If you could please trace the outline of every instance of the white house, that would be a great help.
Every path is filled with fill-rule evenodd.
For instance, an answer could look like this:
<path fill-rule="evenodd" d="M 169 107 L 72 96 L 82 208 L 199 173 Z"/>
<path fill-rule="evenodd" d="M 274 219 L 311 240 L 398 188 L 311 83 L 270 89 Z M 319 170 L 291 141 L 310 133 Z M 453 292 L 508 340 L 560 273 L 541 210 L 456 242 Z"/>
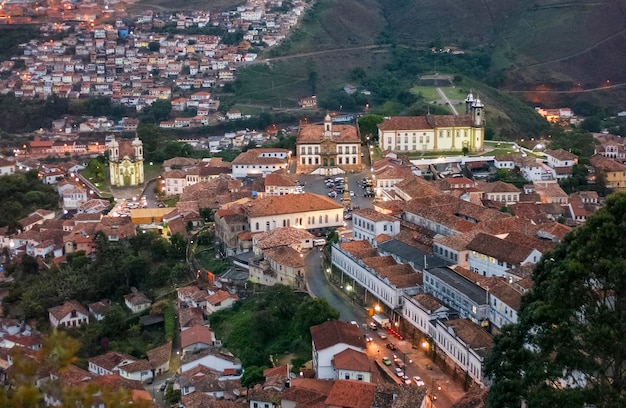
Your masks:
<path fill-rule="evenodd" d="M 422 333 L 431 337 L 435 337 L 433 322 L 434 320 L 448 318 L 449 309 L 445 306 L 435 297 L 428 293 L 421 293 L 414 296 L 404 296 L 403 317 L 407 322 L 418 329 Z"/>
<path fill-rule="evenodd" d="M 4 158 L 0 157 L 0 176 L 5 175 L 14 174 L 15 172 L 15 162 L 10 161 Z"/>
<path fill-rule="evenodd" d="M 108 375 L 118 373 L 120 366 L 137 361 L 137 359 L 132 356 L 123 353 L 113 351 L 88 359 L 88 368 L 91 373 L 98 375 Z"/>
<path fill-rule="evenodd" d="M 124 378 L 143 382 L 148 382 L 153 379 L 153 375 L 152 366 L 148 360 L 136 360 L 127 364 L 119 365 L 119 375 Z"/>
<path fill-rule="evenodd" d="M 372 382 L 372 375 L 370 361 L 367 355 L 363 352 L 358 351 L 351 348 L 346 348 L 346 349 L 336 354 L 333 359 L 332 362 L 335 372 L 335 379 L 364 381 L 367 382 Z"/>
<path fill-rule="evenodd" d="M 332 379 L 336 378 L 333 361 L 336 355 L 347 349 L 351 349 L 361 353 L 365 350 L 365 342 L 358 327 L 350 323 L 332 320 L 310 328 L 312 340 L 312 354 L 313 368 L 316 373 L 316 378 L 321 379 Z"/>
<path fill-rule="evenodd" d="M 65 190 L 62 197 L 63 201 L 63 208 L 66 210 L 75 210 L 85 203 L 88 199 L 87 190 L 81 187 L 73 186 L 73 188 Z"/>
<path fill-rule="evenodd" d="M 489 301 L 490 305 L 489 320 L 493 327 L 500 329 L 507 324 L 514 324 L 518 322 L 518 313 L 520 306 L 522 293 L 512 285 L 502 280 L 500 280 L 489 286 Z"/>
<path fill-rule="evenodd" d="M 260 175 L 263 176 L 281 169 L 286 170 L 288 166 L 290 155 L 288 150 L 277 148 L 258 148 L 251 149 L 238 155 L 232 162 L 232 178 L 244 178 L 248 176 Z"/>
<path fill-rule="evenodd" d="M 124 296 L 126 306 L 134 313 L 139 313 L 151 307 L 151 302 L 143 293 L 137 292 L 133 292 Z"/>
<path fill-rule="evenodd" d="M 435 320 L 435 335 L 434 340 L 438 348 L 445 353 L 447 359 L 451 359 L 454 364 L 461 368 L 461 371 L 465 371 L 476 383 L 483 385 L 489 385 L 489 381 L 484 377 L 483 366 L 484 359 L 490 352 L 493 345 L 493 337 L 481 327 L 467 319 L 457 319 L 453 320 Z"/>
<path fill-rule="evenodd" d="M 485 233 L 478 233 L 474 239 L 466 246 L 469 251 L 469 257 L 468 264 L 470 270 L 487 277 L 503 277 L 508 280 L 516 280 L 520 279 L 507 271 L 529 263 L 534 264 L 538 262 L 542 254 L 538 249 L 527 246 L 525 245 L 531 240 L 523 238 L 520 234 L 511 233 L 504 239 Z"/>
<path fill-rule="evenodd" d="M 52 328 L 56 328 L 62 326 L 69 328 L 77 328 L 85 324 L 89 324 L 89 312 L 77 301 L 71 300 L 66 302 L 62 305 L 48 309 L 49 315 L 49 320 Z"/>
<path fill-rule="evenodd" d="M 310 193 L 266 197 L 252 201 L 246 207 L 251 233 L 273 230 L 280 227 L 289 227 L 302 228 L 310 231 L 315 230 L 324 230 L 333 229 L 343 225 L 343 206 L 328 197 Z"/>
<path fill-rule="evenodd" d="M 553 169 L 554 179 L 562 179 L 572 176 L 573 166 L 578 163 L 578 158 L 575 154 L 560 148 L 561 149 L 553 150 L 547 149 L 544 153 L 549 167 Z"/>
<path fill-rule="evenodd" d="M 221 373 L 226 377 L 232 379 L 239 378 L 242 374 L 242 366 L 241 361 L 225 349 L 220 349 L 210 348 L 197 353 L 188 353 L 182 356 L 181 360 L 180 371 L 182 373 L 186 372 L 200 365 Z"/>
<path fill-rule="evenodd" d="M 381 213 L 373 209 L 367 208 L 357 210 L 352 213 L 353 221 L 353 238 L 356 240 L 366 240 L 374 245 L 376 237 L 381 234 L 385 234 L 391 237 L 397 235 L 400 231 L 400 219 L 392 216 Z"/>

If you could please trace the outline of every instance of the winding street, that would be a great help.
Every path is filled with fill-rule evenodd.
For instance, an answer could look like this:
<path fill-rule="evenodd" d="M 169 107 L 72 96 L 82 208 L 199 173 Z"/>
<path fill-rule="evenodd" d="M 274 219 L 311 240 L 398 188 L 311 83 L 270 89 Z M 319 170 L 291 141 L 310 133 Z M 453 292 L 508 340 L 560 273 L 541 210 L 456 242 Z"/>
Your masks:
<path fill-rule="evenodd" d="M 309 292 L 312 296 L 324 298 L 328 303 L 340 313 L 339 319 L 345 321 L 357 321 L 364 322 L 367 316 L 366 311 L 349 302 L 346 296 L 342 295 L 338 289 L 328 283 L 322 269 L 323 252 L 315 248 L 306 256 L 305 260 L 307 287 Z"/>

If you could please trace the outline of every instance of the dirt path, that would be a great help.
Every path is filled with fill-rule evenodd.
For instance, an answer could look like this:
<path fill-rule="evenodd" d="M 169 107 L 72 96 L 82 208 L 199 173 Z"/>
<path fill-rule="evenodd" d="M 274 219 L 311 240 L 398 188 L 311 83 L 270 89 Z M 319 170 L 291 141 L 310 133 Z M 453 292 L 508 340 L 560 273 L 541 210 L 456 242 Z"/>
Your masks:
<path fill-rule="evenodd" d="M 449 107 L 454 115 L 458 116 L 458 112 L 456 109 L 456 108 L 451 102 L 447 96 L 443 91 L 441 88 L 438 88 L 436 89 L 438 93 L 447 106 Z"/>

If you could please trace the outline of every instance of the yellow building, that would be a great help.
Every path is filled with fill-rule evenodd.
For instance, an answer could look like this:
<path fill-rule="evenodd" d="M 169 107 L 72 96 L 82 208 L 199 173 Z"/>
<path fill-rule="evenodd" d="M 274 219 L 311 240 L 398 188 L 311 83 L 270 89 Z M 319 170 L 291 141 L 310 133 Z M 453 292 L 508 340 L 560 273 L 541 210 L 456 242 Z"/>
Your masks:
<path fill-rule="evenodd" d="M 125 187 L 130 186 L 136 186 L 144 182 L 144 169 L 143 146 L 141 140 L 137 137 L 133 140 L 122 140 L 118 141 L 114 138 L 108 143 L 109 155 L 109 164 L 110 182 L 111 186 Z"/>
<path fill-rule="evenodd" d="M 609 158 L 596 154 L 591 157 L 590 160 L 591 165 L 596 169 L 596 180 L 598 176 L 598 172 L 604 173 L 606 180 L 606 187 L 618 191 L 626 191 L 626 165 Z"/>
<path fill-rule="evenodd" d="M 399 153 L 420 152 L 446 152 L 455 151 L 462 152 L 465 148 L 470 152 L 483 150 L 484 142 L 484 106 L 481 101 L 470 93 L 465 101 L 465 115 L 449 115 L 403 116 L 385 118 L 384 122 L 378 125 L 379 148 L 383 151 L 391 151 Z"/>

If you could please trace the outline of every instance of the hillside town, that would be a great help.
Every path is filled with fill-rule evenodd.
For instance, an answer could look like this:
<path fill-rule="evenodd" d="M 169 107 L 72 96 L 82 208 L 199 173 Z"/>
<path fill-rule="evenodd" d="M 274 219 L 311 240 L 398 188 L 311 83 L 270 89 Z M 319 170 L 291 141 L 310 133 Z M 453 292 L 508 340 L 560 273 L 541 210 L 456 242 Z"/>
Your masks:
<path fill-rule="evenodd" d="M 67 383 L 102 382 L 133 390 L 133 397 L 159 404 L 165 389 L 180 390 L 180 407 L 310 406 L 391 407 L 436 406 L 446 406 L 469 392 L 487 390 L 490 384 L 482 365 L 492 346 L 492 338 L 504 325 L 516 322 L 522 295 L 532 286 L 531 269 L 558 243 L 604 204 L 596 191 L 565 192 L 558 182 L 571 176 L 579 157 L 562 149 L 546 149 L 539 154 L 517 147 L 517 152 L 501 155 L 450 156 L 407 160 L 401 153 L 438 138 L 442 150 L 448 150 L 447 137 L 463 140 L 465 125 L 472 129 L 472 149 L 484 149 L 480 121 L 472 121 L 472 100 L 468 97 L 467 125 L 462 118 L 393 117 L 379 124 L 379 146 L 362 145 L 355 125 L 336 124 L 328 114 L 321 124 L 301 123 L 297 130 L 296 150 L 262 147 L 241 152 L 231 163 L 214 156 L 201 159 L 178 157 L 166 160 L 157 179 L 163 197 L 156 206 L 146 200 L 116 200 L 112 206 L 82 174 L 85 164 L 71 160 L 57 164 L 39 164 L 38 159 L 51 152 L 56 142 L 34 140 L 16 156 L 1 159 L 0 173 L 8 176 L 37 168 L 41 182 L 56 187 L 61 212 L 40 209 L 17 222 L 17 229 L 3 228 L 0 233 L 6 263 L 32 256 L 40 272 L 62 265 L 76 253 L 96 258 L 99 232 L 111 243 L 124 243 L 149 230 L 167 238 L 177 234 L 188 240 L 187 257 L 193 256 L 194 236 L 208 228 L 214 231 L 216 253 L 232 265 L 226 274 L 215 275 L 200 265 L 194 282 L 175 289 L 178 338 L 148 351 L 145 360 L 114 350 L 89 357 L 87 370 L 74 366 Z M 226 349 L 211 327 L 211 314 L 232 306 L 248 295 L 247 285 L 268 286 L 283 285 L 315 297 L 312 284 L 319 279 L 337 289 L 346 303 L 366 314 L 360 321 L 330 321 L 310 328 L 313 349 L 310 362 L 293 373 L 287 363 L 264 370 L 264 381 L 248 390 L 240 382 L 245 369 L 238 357 Z M 107 151 L 109 182 L 126 188 L 145 186 L 142 140 L 110 137 L 98 144 L 98 150 L 79 152 L 97 155 Z M 609 134 L 596 134 L 597 150 L 591 159 L 590 183 L 601 173 L 610 189 L 618 191 L 626 187 L 623 139 Z M 49 327 L 76 330 L 104 318 L 115 302 L 105 299 L 88 304 L 69 298 L 48 310 Z M 11 348 L 40 349 L 44 331 L 9 316 L 2 318 L 2 362 L 9 368 Z M 163 320 L 150 312 L 155 300 L 136 287 L 119 299 L 129 315 L 139 315 L 144 325 Z M 522 188 L 502 181 L 489 181 L 489 176 L 502 171 L 520 174 L 526 182 Z M 46 393 L 45 400 L 54 405 L 55 395 Z M 208 211 L 213 214 L 211 222 L 200 215 Z M 461 142 L 452 147 L 460 150 L 468 145 Z M 174 206 L 160 205 L 174 197 Z"/>
<path fill-rule="evenodd" d="M 462 114 L 383 117 L 371 139 L 363 135 L 352 117 L 339 118 L 327 112 L 321 121 L 225 132 L 221 135 L 180 137 L 174 140 L 201 154 L 147 163 L 135 116 L 116 121 L 107 117 L 60 118 L 13 147 L 0 160 L 0 179 L 22 174 L 53 190 L 54 209 L 38 208 L 0 230 L 0 378 L 8 389 L 22 379 L 18 371 L 23 361 L 37 362 L 50 334 L 87 332 L 90 326 L 125 320 L 144 343 L 145 351 L 102 337 L 63 369 L 35 368 L 31 384 L 42 394 L 42 406 L 63 405 L 63 388 L 91 384 L 110 390 L 129 390 L 126 403 L 157 407 L 293 408 L 448 408 L 473 398 L 481 399 L 492 383 L 483 366 L 504 326 L 517 323 L 523 295 L 533 287 L 532 269 L 569 234 L 605 205 L 605 191 L 626 191 L 626 140 L 606 132 L 593 134 L 595 148 L 583 177 L 587 188 L 567 193 L 563 183 L 577 175 L 580 156 L 570 151 L 545 145 L 529 149 L 514 142 L 486 142 L 486 109 L 479 96 L 469 93 Z M 6 1 L 0 4 L 0 24 L 36 25 L 47 35 L 19 46 L 22 55 L 0 64 L 0 93 L 27 100 L 56 96 L 77 101 L 100 96 L 140 113 L 158 101 L 171 103 L 172 117 L 157 124 L 161 130 L 200 127 L 245 118 L 239 110 L 222 111 L 214 91 L 235 81 L 238 67 L 255 60 L 258 52 L 281 43 L 294 28 L 309 6 L 307 1 L 251 0 L 229 12 L 149 12 L 129 17 L 122 3 Z M 311 353 L 301 365 L 269 353 L 259 379 L 248 383 L 243 357 L 227 347 L 229 333 L 218 333 L 211 320 L 273 287 L 283 286 L 303 297 L 324 299 L 341 317 L 309 326 Z M 118 254 L 133 250 L 132 266 L 119 282 L 109 282 L 112 296 L 93 298 L 99 292 L 59 290 L 56 303 L 45 308 L 16 290 L 15 271 L 21 267 L 37 277 L 101 262 L 104 253 Z M 138 260 L 145 252 L 175 261 L 158 265 L 159 279 L 135 278 L 135 271 L 153 267 Z M 560 124 L 576 117 L 570 108 L 537 110 L 546 120 Z M 104 184 L 95 183 L 87 174 L 93 161 L 102 161 Z M 280 135 L 295 138 L 295 150 L 270 146 Z M 313 96 L 299 100 L 302 109 L 315 109 L 318 100 Z M 558 387 L 577 387 L 576 378 L 563 375 Z M 93 407 L 105 407 L 101 393 L 93 391 Z M 237 153 L 232 161 L 216 155 L 225 149 Z M 241 41 L 226 43 L 226 36 L 243 32 Z M 15 309 L 16 297 L 31 307 Z M 168 246 L 155 248 L 156 238 L 166 241 Z M 45 319 L 28 319 L 29 313 L 43 315 Z M 81 277 L 69 276 L 68 287 Z"/>

